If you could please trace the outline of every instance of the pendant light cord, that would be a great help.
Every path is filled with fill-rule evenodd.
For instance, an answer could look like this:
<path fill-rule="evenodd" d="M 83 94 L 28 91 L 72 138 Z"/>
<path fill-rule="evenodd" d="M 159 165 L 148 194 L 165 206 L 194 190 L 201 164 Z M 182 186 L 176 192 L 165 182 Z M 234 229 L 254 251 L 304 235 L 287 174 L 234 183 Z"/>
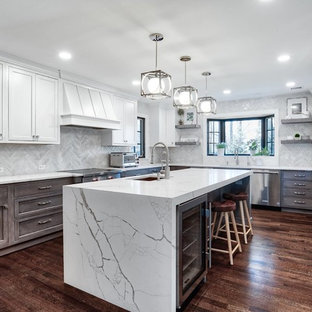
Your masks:
<path fill-rule="evenodd" d="M 155 70 L 157 70 L 157 66 L 158 66 L 157 62 L 158 54 L 158 38 L 156 35 L 156 43 L 155 50 L 156 48 L 155 59 Z"/>
<path fill-rule="evenodd" d="M 206 83 L 206 97 L 208 93 L 207 92 L 208 87 L 207 80 L 207 76 L 205 77 Z"/>
<path fill-rule="evenodd" d="M 186 62 L 184 62 L 185 64 L 185 86 L 186 84 Z"/>

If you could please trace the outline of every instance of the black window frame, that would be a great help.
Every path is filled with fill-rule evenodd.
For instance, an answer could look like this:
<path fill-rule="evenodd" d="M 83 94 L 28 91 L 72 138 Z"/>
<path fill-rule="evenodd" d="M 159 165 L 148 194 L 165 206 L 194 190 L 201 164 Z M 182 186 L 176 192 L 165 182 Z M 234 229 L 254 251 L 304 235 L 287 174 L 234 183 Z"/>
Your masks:
<path fill-rule="evenodd" d="M 139 134 L 140 138 L 140 139 L 139 143 L 138 141 L 134 149 L 135 153 L 137 153 L 137 145 L 138 146 L 140 146 L 140 151 L 141 151 L 140 155 L 137 154 L 139 159 L 140 158 L 145 158 L 146 153 L 145 152 L 146 148 L 145 143 L 145 137 L 146 123 L 146 119 L 143 117 L 138 116 L 137 119 L 138 121 L 139 119 L 141 126 L 139 130 L 138 127 L 136 133 Z"/>
<path fill-rule="evenodd" d="M 270 116 L 256 117 L 239 118 L 217 119 L 207 119 L 207 156 L 217 156 L 215 151 L 210 152 L 209 147 L 210 142 L 209 141 L 209 134 L 213 132 L 209 132 L 209 122 L 219 122 L 220 134 L 220 142 L 225 142 L 225 123 L 229 121 L 253 120 L 261 120 L 261 149 L 268 148 L 268 144 L 271 143 L 271 150 L 269 150 L 270 156 L 275 156 L 275 115 L 268 115 Z M 268 133 L 272 131 L 272 135 L 273 141 L 268 141 Z M 225 153 L 224 156 L 234 156 L 234 154 L 230 153 Z M 250 154 L 237 154 L 240 156 L 250 156 Z M 269 120 L 271 123 L 271 130 L 268 126 Z"/>

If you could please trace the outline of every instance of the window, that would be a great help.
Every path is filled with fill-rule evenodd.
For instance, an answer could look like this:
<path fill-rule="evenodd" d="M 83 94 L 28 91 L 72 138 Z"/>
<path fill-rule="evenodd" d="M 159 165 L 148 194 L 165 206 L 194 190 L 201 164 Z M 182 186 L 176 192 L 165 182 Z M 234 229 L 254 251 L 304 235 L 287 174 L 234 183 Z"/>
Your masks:
<path fill-rule="evenodd" d="M 137 119 L 137 144 L 134 149 L 134 150 L 138 157 L 143 158 L 145 157 L 145 118 L 139 117 Z"/>
<path fill-rule="evenodd" d="M 248 155 L 250 154 L 248 141 L 252 140 L 256 140 L 258 147 L 256 153 L 267 155 L 274 156 L 275 145 L 274 142 L 275 137 L 274 116 L 268 116 L 264 117 L 235 119 L 217 120 L 207 120 L 207 127 L 208 131 L 207 138 L 207 155 L 217 155 L 216 145 L 221 142 L 226 142 L 225 155 L 233 155 L 237 149 L 239 155 Z"/>

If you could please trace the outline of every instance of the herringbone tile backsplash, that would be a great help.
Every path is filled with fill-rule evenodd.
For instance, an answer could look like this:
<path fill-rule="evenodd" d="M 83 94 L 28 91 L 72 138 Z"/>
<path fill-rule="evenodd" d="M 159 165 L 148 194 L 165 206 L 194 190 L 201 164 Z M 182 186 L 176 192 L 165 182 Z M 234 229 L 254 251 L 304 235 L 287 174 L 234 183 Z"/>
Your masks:
<path fill-rule="evenodd" d="M 4 170 L 0 175 L 10 175 L 25 174 L 43 172 L 48 172 L 60 170 L 97 167 L 104 168 L 109 166 L 109 153 L 112 151 L 127 151 L 129 148 L 117 147 L 105 147 L 101 145 L 101 130 L 83 128 L 67 127 L 61 127 L 61 145 L 43 145 L 21 144 L 0 144 L 0 165 Z M 43 170 L 39 170 L 39 165 L 44 165 L 47 167 Z"/>

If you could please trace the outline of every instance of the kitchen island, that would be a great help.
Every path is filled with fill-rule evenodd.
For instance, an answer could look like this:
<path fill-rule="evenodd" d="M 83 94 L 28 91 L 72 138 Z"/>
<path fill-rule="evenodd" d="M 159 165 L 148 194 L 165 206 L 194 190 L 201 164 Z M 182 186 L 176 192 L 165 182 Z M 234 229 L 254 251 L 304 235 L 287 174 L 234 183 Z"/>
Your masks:
<path fill-rule="evenodd" d="M 243 170 L 203 169 L 188 169 L 171 172 L 170 179 L 154 180 L 148 181 L 145 176 L 65 186 L 63 194 L 64 252 L 64 282 L 130 311 L 171 312 L 176 310 L 177 274 L 177 205 L 187 202 L 200 196 L 218 191 L 233 185 L 241 186 L 249 182 L 251 171 Z"/>

